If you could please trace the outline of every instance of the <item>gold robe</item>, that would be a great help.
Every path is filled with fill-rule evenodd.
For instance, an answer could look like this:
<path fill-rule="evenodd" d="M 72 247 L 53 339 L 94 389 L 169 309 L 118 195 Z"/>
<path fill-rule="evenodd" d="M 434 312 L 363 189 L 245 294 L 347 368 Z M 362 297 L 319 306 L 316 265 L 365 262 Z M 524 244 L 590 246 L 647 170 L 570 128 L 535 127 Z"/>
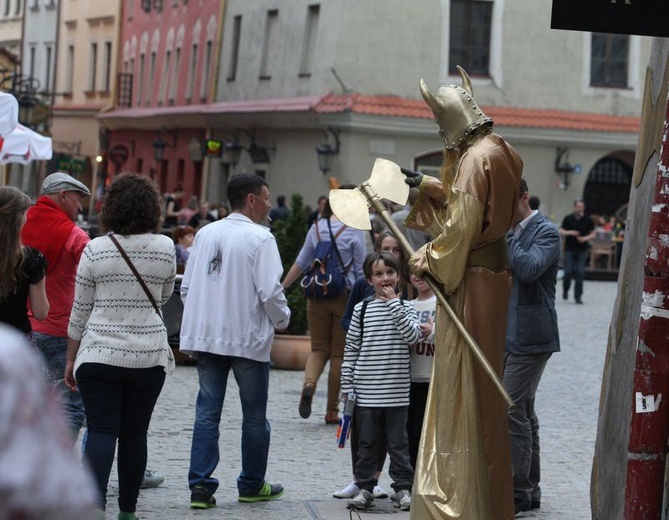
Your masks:
<path fill-rule="evenodd" d="M 430 232 L 435 239 L 415 253 L 411 260 L 414 270 L 430 272 L 443 286 L 452 306 L 501 379 L 502 375 L 507 309 L 511 283 L 504 237 L 510 227 L 517 205 L 522 162 L 516 151 L 497 134 L 489 134 L 468 149 L 460 159 L 452 184 L 443 188 L 439 180 L 425 177 L 418 200 L 405 225 Z M 513 483 L 506 404 L 443 309 L 437 310 L 435 355 L 412 495 L 411 519 L 508 520 L 514 519 Z"/>

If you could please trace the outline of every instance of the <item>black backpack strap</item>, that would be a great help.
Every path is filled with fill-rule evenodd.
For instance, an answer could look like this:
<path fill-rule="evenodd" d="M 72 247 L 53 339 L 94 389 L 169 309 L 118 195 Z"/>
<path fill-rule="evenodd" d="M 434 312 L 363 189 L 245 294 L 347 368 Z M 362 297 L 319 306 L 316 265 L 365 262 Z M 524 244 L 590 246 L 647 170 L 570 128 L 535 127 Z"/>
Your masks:
<path fill-rule="evenodd" d="M 342 228 L 335 236 L 332 232 L 330 218 L 328 216 L 327 221 L 328 227 L 333 245 L 341 267 L 344 271 L 343 272 L 344 276 L 347 277 L 348 272 L 353 262 L 353 259 L 351 259 L 351 263 L 346 267 L 343 261 L 336 243 L 336 239 L 344 230 L 346 227 L 342 222 Z"/>
<path fill-rule="evenodd" d="M 364 328 L 364 318 L 367 306 L 368 306 L 369 302 L 369 301 L 366 297 L 363 301 L 363 302 L 360 314 L 360 339 L 362 343 Z"/>

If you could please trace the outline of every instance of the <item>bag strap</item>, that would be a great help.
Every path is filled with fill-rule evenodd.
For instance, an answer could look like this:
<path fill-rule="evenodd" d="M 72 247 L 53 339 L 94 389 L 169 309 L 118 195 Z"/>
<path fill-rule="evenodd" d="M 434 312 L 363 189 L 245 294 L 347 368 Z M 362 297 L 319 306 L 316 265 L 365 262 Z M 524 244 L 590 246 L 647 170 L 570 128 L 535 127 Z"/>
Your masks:
<path fill-rule="evenodd" d="M 367 307 L 369 303 L 369 298 L 364 298 L 360 314 L 360 336 L 361 342 L 362 342 L 364 331 L 364 318 Z"/>
<path fill-rule="evenodd" d="M 347 267 L 345 265 L 342 259 L 338 248 L 336 242 L 336 238 L 345 230 L 346 226 L 342 222 L 342 228 L 338 231 L 336 235 L 333 235 L 331 227 L 330 217 L 327 218 L 327 223 L 333 245 L 341 267 L 344 269 L 344 276 L 347 276 L 349 270 L 353 262 L 353 258 Z"/>
<path fill-rule="evenodd" d="M 107 235 L 117 248 L 124 259 L 140 284 L 146 295 L 150 301 L 154 309 L 158 315 L 162 318 L 159 308 L 154 298 L 141 276 L 132 262 L 125 251 L 111 231 Z"/>

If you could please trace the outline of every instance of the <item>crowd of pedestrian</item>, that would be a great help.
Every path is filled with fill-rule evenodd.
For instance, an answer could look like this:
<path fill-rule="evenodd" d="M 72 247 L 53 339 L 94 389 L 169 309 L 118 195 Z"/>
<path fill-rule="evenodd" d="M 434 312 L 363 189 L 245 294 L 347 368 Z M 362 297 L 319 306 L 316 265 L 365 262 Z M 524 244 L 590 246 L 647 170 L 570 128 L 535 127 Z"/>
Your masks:
<path fill-rule="evenodd" d="M 174 362 L 160 308 L 172 295 L 176 271 L 184 272 L 180 293 L 183 304 L 180 350 L 196 359 L 200 390 L 196 401 L 188 481 L 191 509 L 207 509 L 216 506 L 219 425 L 230 371 L 237 382 L 242 409 L 242 459 L 237 484 L 239 502 L 276 500 L 284 494 L 283 485 L 267 480 L 271 427 L 267 418 L 271 345 L 275 332 L 284 330 L 291 317 L 284 291 L 307 274 L 320 241 L 333 242 L 332 260 L 346 278 L 347 289 L 333 297 L 307 301 L 312 346 L 297 407 L 301 417 L 310 418 L 318 379 L 329 362 L 324 424 L 340 424 L 342 406 L 349 400 L 355 401 L 350 441 L 353 480 L 332 496 L 345 499 L 348 509 L 364 509 L 389 495 L 399 509 L 411 509 L 415 473 L 421 469 L 421 435 L 434 426 L 428 390 L 438 345 L 437 299 L 426 279 L 410 272 L 411 261 L 396 237 L 381 224 L 369 236 L 344 224 L 333 213 L 327 198 L 317 212 L 299 255 L 282 280 L 282 262 L 269 223 L 271 203 L 268 183 L 256 175 L 238 174 L 228 184 L 229 216 L 217 221 L 203 202 L 189 220 L 193 225 L 175 226 L 171 239 L 161 234 L 166 207 L 154 181 L 131 172 L 117 176 L 106 194 L 99 221 L 105 234 L 92 240 L 73 223 L 89 188 L 67 174 L 48 175 L 35 206 L 16 188 L 0 188 L 0 239 L 9 253 L 0 262 L 0 320 L 17 328 L 40 355 L 69 425 L 69 452 L 84 425 L 82 478 L 91 491 L 89 518 L 104 518 L 108 483 L 114 457 L 118 456 L 119 519 L 134 519 L 140 490 L 155 473 L 147 470 L 147 436 L 153 408 Z M 506 319 L 506 352 L 503 357 L 503 383 L 519 410 L 508 421 L 510 460 L 497 469 L 512 476 L 515 513 L 541 507 L 538 425 L 533 399 L 549 357 L 560 348 L 554 302 L 562 234 L 568 237 L 590 233 L 578 203 L 559 229 L 531 205 L 527 183 L 521 180 L 515 212 L 505 240 L 513 282 Z M 390 494 L 377 485 L 388 455 L 392 490 Z M 178 186 L 171 195 L 170 212 L 182 214 L 177 202 L 183 195 Z M 431 251 L 428 236 L 414 235 L 419 252 Z M 425 182 L 421 174 L 406 175 L 411 186 Z M 394 216 L 403 225 L 412 208 Z M 283 210 L 273 213 L 273 220 L 285 218 Z M 54 233 L 42 232 L 47 221 Z M 365 243 L 374 238 L 373 250 Z"/>

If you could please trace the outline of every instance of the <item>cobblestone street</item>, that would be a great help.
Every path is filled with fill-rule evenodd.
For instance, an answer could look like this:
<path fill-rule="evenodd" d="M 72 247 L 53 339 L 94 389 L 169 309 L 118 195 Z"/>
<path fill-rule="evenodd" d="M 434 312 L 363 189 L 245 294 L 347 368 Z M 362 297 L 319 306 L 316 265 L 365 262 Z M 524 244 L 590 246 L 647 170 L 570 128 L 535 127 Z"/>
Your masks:
<path fill-rule="evenodd" d="M 236 386 L 231 376 L 221 426 L 221 461 L 215 474 L 222 482 L 216 496 L 219 505 L 215 509 L 196 511 L 190 509 L 187 476 L 195 399 L 198 385 L 196 368 L 179 366 L 172 377 L 168 377 L 154 414 L 149 435 L 149 468 L 166 474 L 166 482 L 160 488 L 141 490 L 137 515 L 143 519 L 299 519 L 348 519 L 345 501 L 331 498 L 331 494 L 348 483 L 351 478 L 349 450 L 338 450 L 335 443 L 336 426 L 325 426 L 324 374 L 314 400 L 313 415 L 307 420 L 300 419 L 297 410 L 303 372 L 271 370 L 269 417 L 272 425 L 272 440 L 267 478 L 271 482 L 283 484 L 287 492 L 282 499 L 270 503 L 242 504 L 237 501 L 236 478 L 240 468 L 240 447 L 241 415 Z M 600 387 L 609 324 L 617 288 L 616 282 L 591 282 L 585 282 L 583 306 L 561 299 L 561 283 L 558 284 L 558 309 L 562 351 L 554 355 L 548 364 L 539 388 L 537 403 L 542 439 L 542 509 L 522 514 L 521 518 L 585 520 L 590 518 L 589 491 Z M 408 518 L 409 514 L 393 508 L 390 501 L 378 500 L 375 509 L 361 514 L 362 518 L 376 514 L 395 514 L 397 519 Z M 117 482 L 113 468 L 107 518 L 115 518 Z M 380 484 L 390 491 L 389 479 L 385 470 Z"/>

